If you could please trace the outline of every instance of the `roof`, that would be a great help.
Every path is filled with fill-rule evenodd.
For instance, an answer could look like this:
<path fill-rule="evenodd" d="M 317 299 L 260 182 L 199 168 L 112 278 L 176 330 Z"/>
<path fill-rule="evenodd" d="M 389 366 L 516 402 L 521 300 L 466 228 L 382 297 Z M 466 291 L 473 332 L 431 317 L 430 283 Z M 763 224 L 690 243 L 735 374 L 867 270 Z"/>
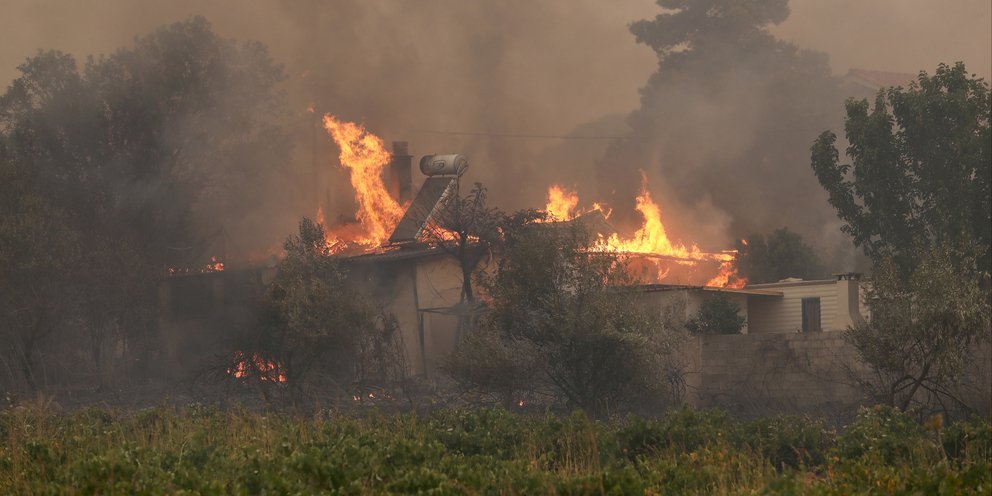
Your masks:
<path fill-rule="evenodd" d="M 644 284 L 637 287 L 645 292 L 677 291 L 677 290 L 700 291 L 724 293 L 743 294 L 753 296 L 782 297 L 783 293 L 780 291 L 776 291 L 764 289 L 753 289 L 749 287 L 740 289 L 734 288 L 724 288 L 708 286 L 674 285 L 675 284 Z"/>
<path fill-rule="evenodd" d="M 342 262 L 351 264 L 376 263 L 398 261 L 444 255 L 446 254 L 444 251 L 436 246 L 420 243 L 408 244 L 401 247 L 387 247 L 375 252 L 352 256 L 342 257 Z"/>
<path fill-rule="evenodd" d="M 788 287 L 812 285 L 836 284 L 837 279 L 824 279 L 820 280 L 809 280 L 787 281 L 783 281 L 772 283 L 750 284 L 746 287 L 749 289 L 761 289 L 783 287 Z"/>
<path fill-rule="evenodd" d="M 390 243 L 412 242 L 416 240 L 427 223 L 439 213 L 448 197 L 452 194 L 456 183 L 456 178 L 452 176 L 434 176 L 426 179 L 414 200 L 409 207 L 389 238 Z"/>

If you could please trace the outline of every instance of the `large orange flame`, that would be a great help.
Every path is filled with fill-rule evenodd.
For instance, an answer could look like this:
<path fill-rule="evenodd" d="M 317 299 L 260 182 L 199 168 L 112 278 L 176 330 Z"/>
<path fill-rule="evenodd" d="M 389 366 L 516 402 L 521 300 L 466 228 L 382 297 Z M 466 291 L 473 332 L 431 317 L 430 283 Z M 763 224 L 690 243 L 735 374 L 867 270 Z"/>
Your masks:
<path fill-rule="evenodd" d="M 573 218 L 575 210 L 579 202 L 578 195 L 574 192 L 565 190 L 562 186 L 552 185 L 548 191 L 548 200 L 546 208 L 547 214 L 556 220 L 567 220 Z"/>
<path fill-rule="evenodd" d="M 655 279 L 662 282 L 669 274 L 672 262 L 682 265 L 694 266 L 703 261 L 718 262 L 718 274 L 706 282 L 705 286 L 728 287 L 743 287 L 747 281 L 738 276 L 734 262 L 735 252 L 730 251 L 715 253 L 704 252 L 694 244 L 687 245 L 671 240 L 662 220 L 661 208 L 653 199 L 647 187 L 646 177 L 642 172 L 642 186 L 640 194 L 636 198 L 636 209 L 643 217 L 643 224 L 631 238 L 621 238 L 616 232 L 608 237 L 600 237 L 593 246 L 595 250 L 616 252 L 642 256 L 656 267 Z M 581 214 L 577 207 L 579 201 L 578 195 L 558 185 L 552 185 L 548 191 L 548 202 L 545 211 L 556 220 L 570 220 Z M 593 209 L 603 210 L 599 204 L 594 204 Z"/>
<path fill-rule="evenodd" d="M 357 218 L 361 224 L 364 232 L 345 241 L 373 247 L 383 245 L 403 215 L 404 209 L 388 192 L 382 180 L 382 171 L 389 162 L 391 157 L 382 140 L 377 136 L 369 132 L 360 124 L 339 120 L 327 113 L 323 118 L 324 127 L 340 148 L 339 158 L 342 165 L 349 170 L 351 183 L 355 191 L 355 196 L 358 206 Z M 329 229 L 328 234 L 329 244 L 339 242 L 341 237 Z"/>

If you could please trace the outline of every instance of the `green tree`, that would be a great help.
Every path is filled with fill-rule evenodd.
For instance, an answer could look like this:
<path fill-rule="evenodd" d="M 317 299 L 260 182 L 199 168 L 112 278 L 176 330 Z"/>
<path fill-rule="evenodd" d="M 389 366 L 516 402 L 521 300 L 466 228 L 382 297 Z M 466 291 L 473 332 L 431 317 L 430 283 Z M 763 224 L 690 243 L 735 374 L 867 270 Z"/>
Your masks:
<path fill-rule="evenodd" d="M 933 248 L 945 243 L 964 245 L 972 241 L 979 251 L 978 270 L 988 273 L 992 261 L 992 135 L 990 131 L 990 92 L 988 83 L 967 73 L 964 64 L 959 62 L 953 66 L 940 65 L 932 77 L 923 71 L 907 89 L 897 87 L 881 90 L 871 106 L 867 100 L 848 100 L 845 126 L 850 164 L 840 163 L 835 134 L 829 131 L 822 133 L 812 146 L 812 166 L 817 178 L 829 194 L 829 201 L 845 224 L 843 228 L 874 262 L 892 259 L 905 279 L 920 262 L 920 244 Z"/>
<path fill-rule="evenodd" d="M 788 278 L 814 279 L 825 275 L 819 258 L 813 248 L 805 243 L 800 235 L 785 228 L 774 231 L 766 237 L 758 233 L 748 236 L 745 242 L 738 242 L 736 261 L 740 274 L 746 278 L 749 283 L 756 284 L 774 282 Z"/>
<path fill-rule="evenodd" d="M 956 398 L 955 383 L 966 366 L 971 348 L 977 341 L 989 339 L 989 289 L 987 284 L 992 256 L 989 233 L 992 228 L 992 135 L 990 131 L 990 93 L 988 83 L 967 73 L 964 64 L 940 65 L 932 77 L 923 71 L 908 88 L 890 88 L 879 92 L 872 107 L 867 100 L 848 100 L 845 130 L 851 164 L 840 164 L 834 133 L 824 131 L 812 146 L 812 167 L 844 224 L 843 228 L 873 261 L 873 280 L 869 288 L 870 322 L 850 330 L 847 337 L 878 377 L 865 385 L 880 398 L 904 409 L 916 403 L 947 408 L 943 401 Z"/>
<path fill-rule="evenodd" d="M 135 46 L 89 61 L 81 72 L 71 56 L 56 52 L 43 52 L 20 65 L 21 74 L 0 99 L 0 130 L 8 138 L 9 156 L 37 171 L 38 188 L 66 211 L 83 232 L 109 233 L 115 238 L 130 237 L 143 258 L 161 270 L 166 267 L 195 265 L 203 254 L 204 234 L 216 231 L 218 223 L 250 210 L 257 201 L 264 173 L 285 162 L 289 155 L 282 123 L 285 106 L 276 86 L 284 77 L 281 68 L 271 62 L 263 45 L 256 43 L 241 44 L 218 37 L 205 19 L 199 17 L 173 24 L 137 39 Z"/>
<path fill-rule="evenodd" d="M 76 299 L 74 332 L 88 334 L 82 347 L 89 350 L 105 385 L 111 378 L 110 350 L 129 349 L 155 327 L 157 299 L 155 281 L 169 268 L 198 266 L 204 260 L 211 236 L 258 204 L 267 173 L 286 161 L 289 151 L 281 118 L 286 109 L 277 85 L 283 78 L 282 69 L 271 61 L 263 44 L 239 43 L 216 36 L 206 20 L 199 17 L 163 27 L 110 55 L 88 59 L 81 71 L 72 56 L 57 52 L 40 52 L 19 67 L 20 75 L 0 98 L 0 140 L 3 144 L 3 159 L 24 173 L 22 185 L 28 193 L 14 198 L 37 198 L 58 212 L 67 235 L 81 256 L 71 281 L 51 279 L 63 289 L 59 296 L 64 300 Z M 47 276 L 71 273 L 60 270 Z"/>
<path fill-rule="evenodd" d="M 43 197 L 32 191 L 29 171 L 6 159 L 0 142 L 0 337 L 3 347 L 2 354 L 9 390 L 16 390 L 26 386 L 30 391 L 46 386 L 43 352 L 52 349 L 56 336 L 71 320 L 77 304 L 76 273 L 81 255 L 72 230 L 66 222 L 66 216 Z"/>
<path fill-rule="evenodd" d="M 394 340 L 398 339 L 394 319 L 378 310 L 365 296 L 354 289 L 336 258 L 332 257 L 325 240 L 323 226 L 305 218 L 300 222 L 299 233 L 289 237 L 284 246 L 286 255 L 277 268 L 277 273 L 268 290 L 261 309 L 262 327 L 251 343 L 241 343 L 242 353 L 236 355 L 236 366 L 246 367 L 254 373 L 247 376 L 271 382 L 273 370 L 252 370 L 257 364 L 245 360 L 253 356 L 262 357 L 262 363 L 276 365 L 300 400 L 307 391 L 317 391 L 328 385 L 339 395 L 350 396 L 353 384 L 383 364 L 396 365 L 398 360 Z"/>
<path fill-rule="evenodd" d="M 630 289 L 632 282 L 621 257 L 615 254 L 589 252 L 590 238 L 580 223 L 553 224 L 525 224 L 505 230 L 505 243 L 497 269 L 483 284 L 489 297 L 490 310 L 475 333 L 464 340 L 452 367 L 456 378 L 484 390 L 507 394 L 519 390 L 550 395 L 573 406 L 599 415 L 630 407 L 639 394 L 655 390 L 662 375 L 655 373 L 671 343 L 669 335 L 662 328 L 658 314 L 640 305 Z M 500 375 L 502 370 L 510 371 L 510 375 Z M 498 374 L 495 379 L 487 371 Z"/>
<path fill-rule="evenodd" d="M 935 249 L 921 246 L 921 261 L 907 280 L 902 276 L 893 258 L 885 258 L 875 265 L 872 282 L 867 291 L 872 313 L 870 321 L 847 330 L 847 338 L 857 349 L 861 358 L 875 372 L 872 377 L 863 381 L 867 389 L 876 399 L 905 410 L 914 405 L 947 410 L 959 407 L 976 407 L 958 385 L 958 380 L 973 361 L 974 345 L 982 341 L 989 342 L 992 325 L 989 294 L 975 283 L 974 276 L 978 263 L 973 250 L 961 250 L 945 245 Z M 982 401 L 988 402 L 988 391 L 984 391 Z"/>
<path fill-rule="evenodd" d="M 686 328 L 694 334 L 739 334 L 746 323 L 746 318 L 740 314 L 740 307 L 723 293 L 716 293 L 705 298 L 698 311 L 686 324 Z"/>

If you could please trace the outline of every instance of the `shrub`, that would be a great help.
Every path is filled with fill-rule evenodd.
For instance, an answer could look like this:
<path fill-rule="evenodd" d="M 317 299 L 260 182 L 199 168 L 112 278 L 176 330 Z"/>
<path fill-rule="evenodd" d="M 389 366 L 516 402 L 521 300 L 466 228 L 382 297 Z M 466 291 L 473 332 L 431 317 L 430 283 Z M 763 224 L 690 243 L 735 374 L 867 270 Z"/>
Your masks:
<path fill-rule="evenodd" d="M 848 426 L 840 437 L 835 452 L 841 459 L 851 459 L 864 457 L 879 460 L 886 464 L 903 463 L 922 458 L 932 458 L 936 453 L 934 443 L 928 440 L 922 427 L 909 415 L 890 406 L 878 405 L 872 408 L 861 408 L 854 422 Z"/>

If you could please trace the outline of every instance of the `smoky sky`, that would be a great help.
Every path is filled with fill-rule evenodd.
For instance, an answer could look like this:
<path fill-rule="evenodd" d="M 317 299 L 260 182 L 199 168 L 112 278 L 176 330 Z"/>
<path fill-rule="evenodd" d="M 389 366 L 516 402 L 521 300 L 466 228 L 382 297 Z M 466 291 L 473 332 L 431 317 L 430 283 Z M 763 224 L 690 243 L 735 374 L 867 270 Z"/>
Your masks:
<path fill-rule="evenodd" d="M 335 150 L 322 132 L 313 140 L 314 118 L 304 110 L 310 105 L 344 119 L 361 121 L 387 141 L 407 140 L 414 155 L 454 151 L 466 153 L 473 163 L 467 179 L 488 184 L 493 201 L 506 209 L 541 206 L 546 187 L 552 181 L 576 188 L 589 204 L 605 190 L 630 188 L 628 184 L 607 185 L 595 170 L 610 144 L 609 140 L 562 141 L 489 136 L 435 134 L 431 131 L 529 135 L 615 136 L 629 132 L 623 117 L 640 106 L 639 90 L 657 69 L 656 55 L 648 47 L 636 44 L 627 27 L 633 21 L 654 17 L 661 11 L 652 0 L 533 0 L 529 1 L 401 0 L 212 0 L 200 1 L 104 0 L 99 2 L 3 0 L 0 80 L 5 84 L 16 76 L 16 66 L 40 49 L 59 49 L 81 57 L 110 52 L 161 25 L 202 14 L 222 37 L 263 41 L 277 62 L 285 64 L 287 99 L 296 115 L 292 130 L 295 152 L 279 183 L 284 200 L 273 205 L 271 215 L 254 214 L 259 223 L 270 225 L 274 235 L 290 231 L 299 215 L 312 214 L 316 200 L 326 205 L 332 215 L 350 213 L 354 208 L 344 173 L 335 168 Z M 770 32 L 801 47 L 827 53 L 834 75 L 854 67 L 911 73 L 924 69 L 932 72 L 938 62 L 966 61 L 970 70 L 986 77 L 992 73 L 992 4 L 986 0 L 933 1 L 915 0 L 792 0 L 790 18 Z M 651 187 L 664 210 L 680 214 L 689 212 L 697 227 L 679 223 L 677 236 L 689 238 L 693 229 L 715 244 L 730 241 L 735 218 L 748 212 L 729 212 L 705 199 L 689 202 L 671 192 L 663 174 L 653 174 Z M 763 196 L 762 212 L 782 208 L 771 194 Z M 315 159 L 326 186 L 314 187 L 311 181 Z"/>

